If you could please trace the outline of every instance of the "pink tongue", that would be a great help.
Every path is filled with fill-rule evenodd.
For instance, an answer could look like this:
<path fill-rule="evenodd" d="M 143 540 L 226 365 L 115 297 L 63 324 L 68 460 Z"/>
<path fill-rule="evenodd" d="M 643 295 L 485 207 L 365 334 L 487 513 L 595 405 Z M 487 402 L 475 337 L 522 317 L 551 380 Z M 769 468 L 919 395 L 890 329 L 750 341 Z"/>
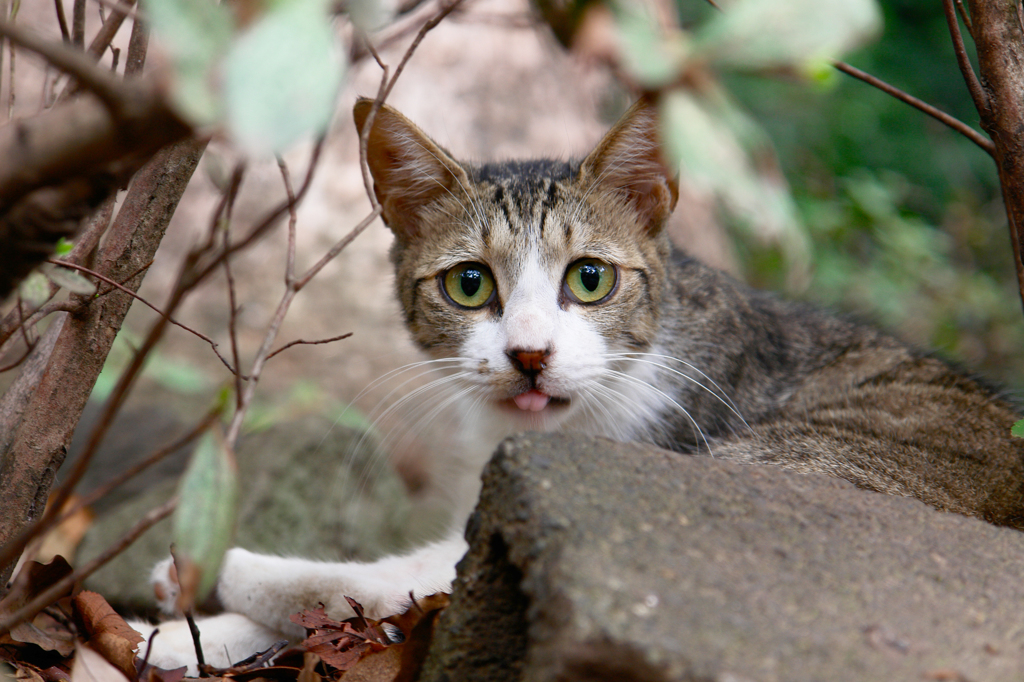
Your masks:
<path fill-rule="evenodd" d="M 514 396 L 514 400 L 518 408 L 524 411 L 530 411 L 537 412 L 543 410 L 550 400 L 550 396 L 535 389 L 532 389 L 524 393 Z"/>

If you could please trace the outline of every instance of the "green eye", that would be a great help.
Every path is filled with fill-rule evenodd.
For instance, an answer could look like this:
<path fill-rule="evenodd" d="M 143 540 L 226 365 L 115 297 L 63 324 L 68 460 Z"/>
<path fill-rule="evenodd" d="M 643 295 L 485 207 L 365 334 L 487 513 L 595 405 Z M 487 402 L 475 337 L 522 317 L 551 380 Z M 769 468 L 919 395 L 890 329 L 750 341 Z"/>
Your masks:
<path fill-rule="evenodd" d="M 588 258 L 576 262 L 570 266 L 566 274 L 565 282 L 568 292 L 576 301 L 586 304 L 599 302 L 609 296 L 615 287 L 616 279 L 616 271 L 614 266 L 598 259 Z"/>
<path fill-rule="evenodd" d="M 472 262 L 458 264 L 445 273 L 443 279 L 443 288 L 450 299 L 458 305 L 468 308 L 478 308 L 483 306 L 491 300 L 495 287 L 493 276 L 487 267 L 481 264 Z"/>

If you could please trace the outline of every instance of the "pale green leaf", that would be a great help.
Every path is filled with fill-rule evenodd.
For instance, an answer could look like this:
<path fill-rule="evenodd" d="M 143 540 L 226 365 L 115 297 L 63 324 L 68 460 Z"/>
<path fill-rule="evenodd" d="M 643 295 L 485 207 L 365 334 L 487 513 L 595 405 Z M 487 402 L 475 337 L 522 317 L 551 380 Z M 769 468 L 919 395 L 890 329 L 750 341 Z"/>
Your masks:
<path fill-rule="evenodd" d="M 219 64 L 229 47 L 234 33 L 234 21 L 227 6 L 212 0 L 147 0 L 145 7 L 147 17 L 160 44 L 170 57 L 174 68 L 172 79 L 172 97 L 179 110 L 197 125 L 207 125 L 220 119 L 222 108 L 214 85 Z"/>
<path fill-rule="evenodd" d="M 621 41 L 623 64 L 627 71 L 646 87 L 653 88 L 663 87 L 676 79 L 687 54 L 686 45 L 682 34 L 678 32 L 668 34 L 645 3 L 620 2 L 615 4 L 615 21 Z"/>
<path fill-rule="evenodd" d="M 777 246 L 783 252 L 790 270 L 790 286 L 797 289 L 805 284 L 809 265 L 809 245 L 786 182 L 774 159 L 774 153 L 767 137 L 755 123 L 727 98 L 725 93 L 709 86 L 700 94 L 684 89 L 674 89 L 664 94 L 661 101 L 663 133 L 667 153 L 691 187 L 714 196 L 736 223 L 764 245 Z"/>
<path fill-rule="evenodd" d="M 50 283 L 47 277 L 41 271 L 34 271 L 27 276 L 19 285 L 18 290 L 20 297 L 27 303 L 33 307 L 38 307 L 45 303 L 50 297 Z"/>
<path fill-rule="evenodd" d="M 876 0 L 739 0 L 706 24 L 694 37 L 694 53 L 718 65 L 734 68 L 759 70 L 792 69 L 802 73 L 814 73 L 820 70 L 821 64 L 863 44 L 881 32 L 882 16 Z"/>
<path fill-rule="evenodd" d="M 46 269 L 45 274 L 53 283 L 73 293 L 90 296 L 95 293 L 97 288 L 95 284 L 79 272 L 58 266 L 54 266 Z"/>
<path fill-rule="evenodd" d="M 173 535 L 179 567 L 179 578 L 184 596 L 194 596 L 196 600 L 202 600 L 214 586 L 225 553 L 231 544 L 235 527 L 238 499 L 237 469 L 234 454 L 216 427 L 201 438 L 180 483 L 179 500 L 173 521 Z"/>
<path fill-rule="evenodd" d="M 225 93 L 229 131 L 233 138 L 252 154 L 265 154 L 279 152 L 305 135 L 320 133 L 326 129 L 334 109 L 335 99 L 345 72 L 344 54 L 332 29 L 323 0 L 289 0 L 274 7 L 236 41 L 225 61 Z"/>
<path fill-rule="evenodd" d="M 1024 419 L 1019 421 L 1015 422 L 1011 428 L 1011 435 L 1018 438 L 1024 438 Z"/>
<path fill-rule="evenodd" d="M 392 14 L 384 4 L 378 0 L 350 0 L 346 6 L 349 17 L 356 26 L 365 32 L 369 33 L 379 29 L 391 20 Z"/>

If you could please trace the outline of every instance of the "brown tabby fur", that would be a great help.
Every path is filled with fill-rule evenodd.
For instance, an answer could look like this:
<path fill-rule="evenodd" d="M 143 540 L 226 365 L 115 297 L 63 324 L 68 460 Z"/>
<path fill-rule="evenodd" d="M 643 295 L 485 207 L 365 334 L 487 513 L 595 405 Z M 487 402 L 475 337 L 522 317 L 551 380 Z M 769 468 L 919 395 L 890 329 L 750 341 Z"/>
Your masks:
<path fill-rule="evenodd" d="M 600 258 L 619 267 L 617 290 L 605 303 L 575 309 L 613 347 L 627 352 L 653 350 L 684 360 L 721 388 L 735 410 L 714 391 L 669 371 L 657 375 L 657 389 L 671 395 L 684 411 L 662 404 L 655 414 L 639 414 L 616 432 L 682 452 L 712 454 L 715 458 L 780 465 L 796 471 L 826 473 L 878 492 L 915 497 L 939 509 L 980 517 L 994 523 L 1024 528 L 1024 442 L 1009 435 L 1018 415 L 1009 403 L 975 380 L 881 332 L 747 287 L 673 249 L 662 227 L 677 201 L 676 183 L 660 162 L 654 106 L 642 99 L 582 162 L 535 161 L 474 166 L 458 162 L 397 112 L 385 106 L 377 114 L 369 140 L 369 158 L 384 219 L 397 237 L 391 253 L 407 325 L 417 343 L 435 358 L 460 356 L 473 325 L 501 320 L 508 293 L 525 271 L 525 252 L 532 247 L 558 279 L 569 261 L 585 256 Z M 484 262 L 493 271 L 500 295 L 493 305 L 479 310 L 461 310 L 443 298 L 437 275 L 464 261 Z M 482 361 L 477 369 L 498 400 L 529 389 L 531 384 L 512 368 Z M 354 110 L 361 130 L 372 103 L 362 99 Z M 557 428 L 592 428 L 571 422 Z M 562 311 L 573 306 L 559 299 Z"/>

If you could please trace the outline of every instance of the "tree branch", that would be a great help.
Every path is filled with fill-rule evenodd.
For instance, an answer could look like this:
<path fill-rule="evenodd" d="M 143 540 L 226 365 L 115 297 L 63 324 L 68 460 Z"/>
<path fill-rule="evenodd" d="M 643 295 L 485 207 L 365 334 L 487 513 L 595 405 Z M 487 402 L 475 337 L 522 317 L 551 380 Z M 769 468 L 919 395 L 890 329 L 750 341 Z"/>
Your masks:
<path fill-rule="evenodd" d="M 1024 27 L 1019 16 L 1019 3 L 1000 0 L 969 0 L 968 5 L 972 22 L 980 72 L 988 94 L 980 103 L 976 100 L 982 127 L 990 136 L 994 144 L 994 154 L 1008 220 L 1021 299 L 1024 303 L 1024 261 L 1021 254 L 1021 247 L 1024 242 L 1024 141 L 1019 132 L 1024 126 L 1024 98 L 1020 97 L 1024 89 Z M 963 73 L 969 88 L 972 84 L 973 71 Z"/>
<path fill-rule="evenodd" d="M 927 103 L 863 71 L 844 62 L 834 61 L 833 66 L 839 70 L 870 85 L 934 118 L 945 125 L 958 132 L 980 147 L 991 156 L 995 153 L 993 142 L 985 137 L 965 123 Z"/>
<path fill-rule="evenodd" d="M 51 507 L 43 508 L 55 471 L 63 461 L 71 435 L 132 299 L 121 292 L 91 300 L 86 313 L 65 319 L 45 370 L 40 374 L 16 428 L 11 446 L 0 451 L 0 499 L 4 500 L 4 514 L 0 520 L 0 585 L 5 585 L 18 555 L 37 531 L 53 520 L 84 471 L 142 364 L 143 350 L 133 358 L 134 375 L 122 375 L 81 455 L 51 499 Z M 151 260 L 204 147 L 202 143 L 188 140 L 159 154 L 135 179 L 98 257 L 98 267 L 112 279 L 123 281 L 128 274 L 138 272 L 140 265 Z M 141 282 L 141 275 L 123 284 L 136 291 Z M 161 317 L 156 326 L 167 323 Z"/>
<path fill-rule="evenodd" d="M 977 110 L 982 114 L 989 108 L 988 100 L 968 57 L 960 30 L 954 0 L 943 0 L 943 7 L 952 40 L 957 62 L 970 94 Z"/>

